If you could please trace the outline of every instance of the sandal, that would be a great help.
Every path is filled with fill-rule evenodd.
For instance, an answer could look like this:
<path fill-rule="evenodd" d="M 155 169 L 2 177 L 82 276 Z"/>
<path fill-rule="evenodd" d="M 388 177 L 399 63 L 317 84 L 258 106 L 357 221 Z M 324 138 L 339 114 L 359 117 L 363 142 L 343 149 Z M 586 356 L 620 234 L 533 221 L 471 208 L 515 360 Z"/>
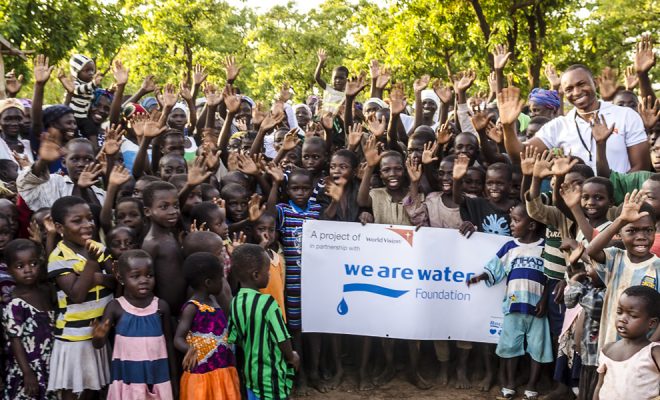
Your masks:
<path fill-rule="evenodd" d="M 535 391 L 527 390 L 525 390 L 523 399 L 526 400 L 538 400 L 539 396 L 539 393 Z"/>
<path fill-rule="evenodd" d="M 502 396 L 498 396 L 496 400 L 509 400 L 514 398 L 516 394 L 516 390 L 503 387 L 501 389 Z"/>

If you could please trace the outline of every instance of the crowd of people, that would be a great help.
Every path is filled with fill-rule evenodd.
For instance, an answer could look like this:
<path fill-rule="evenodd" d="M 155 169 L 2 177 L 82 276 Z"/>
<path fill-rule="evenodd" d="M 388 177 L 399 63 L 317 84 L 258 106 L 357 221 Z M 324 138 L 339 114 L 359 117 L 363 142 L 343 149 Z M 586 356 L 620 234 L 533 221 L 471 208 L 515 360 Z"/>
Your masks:
<path fill-rule="evenodd" d="M 44 105 L 44 90 L 55 68 L 43 54 L 35 57 L 31 99 L 13 71 L 6 75 L 6 94 L 0 102 L 0 287 L 2 314 L 2 391 L 5 399 L 147 399 L 284 399 L 336 390 L 344 377 L 347 363 L 353 364 L 359 391 L 388 384 L 403 361 L 409 381 L 420 390 L 451 384 L 460 389 L 500 387 L 500 398 L 539 399 L 539 379 L 551 375 L 555 382 L 547 399 L 652 399 L 660 395 L 660 259 L 660 240 L 656 242 L 660 203 L 660 107 L 648 75 L 656 61 L 651 36 L 643 36 L 636 46 L 634 61 L 621 86 L 609 68 L 595 78 L 587 65 L 570 65 L 560 75 L 551 65 L 544 70 L 551 87 L 532 89 L 526 101 L 504 75 L 511 54 L 502 46 L 495 47 L 487 99 L 469 92 L 477 77 L 473 70 L 458 72 L 449 83 L 423 76 L 415 80 L 410 101 L 388 70 L 372 60 L 367 73 L 336 66 L 328 83 L 323 78 L 327 54 L 319 49 L 315 78 L 323 95 L 310 95 L 304 103 L 294 103 L 290 87 L 284 83 L 272 105 L 253 100 L 243 92 L 239 64 L 227 57 L 225 86 L 207 82 L 205 68 L 197 65 L 181 83 L 158 86 L 156 77 L 147 76 L 136 93 L 125 93 L 130 71 L 117 59 L 104 79 L 93 58 L 78 53 L 70 58 L 70 73 L 57 73 L 65 98 L 62 104 Z M 459 341 L 418 342 L 302 331 L 301 279 L 302 227 L 307 219 L 458 229 L 466 238 L 476 231 L 512 237 L 467 285 L 505 283 L 502 333 L 497 346 Z M 420 362 L 421 348 L 433 348 L 438 374 L 432 378 Z M 453 251 L 439 242 L 438 251 Z"/>

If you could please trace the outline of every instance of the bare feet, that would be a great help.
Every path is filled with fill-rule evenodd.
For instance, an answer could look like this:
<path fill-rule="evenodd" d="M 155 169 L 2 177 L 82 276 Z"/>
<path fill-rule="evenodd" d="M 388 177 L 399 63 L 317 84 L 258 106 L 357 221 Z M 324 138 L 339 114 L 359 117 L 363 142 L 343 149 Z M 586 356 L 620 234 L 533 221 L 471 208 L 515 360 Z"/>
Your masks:
<path fill-rule="evenodd" d="M 455 388 L 460 389 L 468 389 L 471 387 L 471 383 L 467 377 L 466 372 L 464 369 L 459 368 L 457 371 L 457 380 L 455 386 Z"/>
<path fill-rule="evenodd" d="M 424 379 L 419 373 L 418 371 L 410 376 L 410 379 L 411 383 L 421 390 L 426 390 L 430 389 L 434 386 L 433 385 Z"/>
<path fill-rule="evenodd" d="M 311 386 L 321 393 L 326 393 L 328 392 L 328 388 L 320 378 L 317 372 L 314 374 L 310 374 L 309 377 L 309 381 L 311 385 Z"/>
<path fill-rule="evenodd" d="M 492 386 L 492 382 L 493 378 L 492 372 L 487 372 L 483 379 L 476 384 L 476 387 L 482 391 L 489 391 Z"/>
<path fill-rule="evenodd" d="M 447 362 L 441 362 L 440 365 L 440 370 L 437 379 L 439 385 L 446 386 L 448 383 L 449 379 L 449 375 L 448 371 L 449 367 L 449 363 Z"/>
<path fill-rule="evenodd" d="M 385 370 L 375 377 L 373 382 L 375 386 L 380 386 L 390 382 L 394 377 L 396 373 L 396 370 L 393 365 L 385 366 Z"/>
<path fill-rule="evenodd" d="M 360 371 L 358 379 L 358 390 L 361 391 L 366 391 L 373 390 L 375 387 L 373 383 L 368 379 L 366 372 L 362 371 Z"/>
<path fill-rule="evenodd" d="M 305 397 L 310 395 L 312 390 L 308 387 L 306 382 L 302 382 L 302 383 L 299 382 L 294 389 L 294 396 L 297 397 Z"/>
<path fill-rule="evenodd" d="M 344 373 L 343 368 L 341 368 L 337 370 L 335 374 L 331 376 L 331 377 L 327 383 L 327 388 L 330 390 L 334 390 L 338 388 L 341 383 L 343 376 Z"/>
<path fill-rule="evenodd" d="M 560 400 L 571 399 L 575 398 L 571 390 L 564 384 L 560 383 L 553 391 L 542 397 L 543 400 Z"/>

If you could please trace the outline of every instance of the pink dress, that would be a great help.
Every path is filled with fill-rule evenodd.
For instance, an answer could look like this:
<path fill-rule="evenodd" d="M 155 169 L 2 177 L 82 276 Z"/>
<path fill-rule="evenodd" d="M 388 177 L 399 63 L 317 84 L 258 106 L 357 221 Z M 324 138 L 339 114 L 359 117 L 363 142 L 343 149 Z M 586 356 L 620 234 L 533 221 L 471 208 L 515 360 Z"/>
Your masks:
<path fill-rule="evenodd" d="M 174 399 L 171 386 L 167 350 L 163 332 L 161 316 L 158 312 L 158 299 L 155 295 L 150 305 L 144 308 L 138 308 L 131 305 L 123 296 L 116 299 L 124 311 L 116 326 L 116 335 L 111 364 L 111 370 L 112 382 L 108 391 L 108 400 L 119 399 L 158 399 L 167 400 Z"/>
<path fill-rule="evenodd" d="M 627 360 L 621 361 L 615 361 L 609 358 L 601 351 L 599 361 L 598 373 L 605 373 L 604 381 L 599 393 L 600 400 L 619 400 L 624 399 L 647 400 L 656 398 L 659 394 L 660 382 L 660 372 L 652 357 L 652 349 L 656 346 L 660 346 L 660 343 L 653 342 L 643 348 Z"/>

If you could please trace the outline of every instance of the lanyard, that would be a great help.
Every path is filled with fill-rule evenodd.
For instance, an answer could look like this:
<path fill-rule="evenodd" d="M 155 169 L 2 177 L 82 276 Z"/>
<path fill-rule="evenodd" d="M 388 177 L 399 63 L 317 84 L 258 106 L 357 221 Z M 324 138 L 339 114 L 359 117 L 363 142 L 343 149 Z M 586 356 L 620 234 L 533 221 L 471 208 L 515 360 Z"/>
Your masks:
<path fill-rule="evenodd" d="M 588 146 L 583 138 L 579 127 L 577 121 L 577 111 L 574 118 L 574 120 L 575 126 L 581 143 L 585 150 L 588 152 L 589 156 L 589 160 L 591 163 L 592 159 L 592 152 L 591 150 L 593 142 L 593 136 L 591 133 L 590 138 L 589 146 Z"/>

